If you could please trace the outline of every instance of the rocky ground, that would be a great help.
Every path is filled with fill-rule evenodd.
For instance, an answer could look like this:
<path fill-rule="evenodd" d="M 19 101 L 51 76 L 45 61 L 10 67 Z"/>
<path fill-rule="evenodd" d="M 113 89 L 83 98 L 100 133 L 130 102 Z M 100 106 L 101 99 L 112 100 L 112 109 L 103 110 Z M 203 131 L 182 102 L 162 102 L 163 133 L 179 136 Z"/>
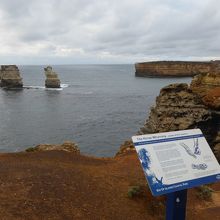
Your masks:
<path fill-rule="evenodd" d="M 0 215 L 2 220 L 17 219 L 21 220 L 26 219 L 34 220 L 37 219 L 80 219 L 84 220 L 101 219 L 139 220 L 144 219 L 164 219 L 165 203 L 165 198 L 161 197 L 153 198 L 148 188 L 141 168 L 135 152 L 129 152 L 120 155 L 114 158 L 94 158 L 81 155 L 76 152 L 72 152 L 52 150 L 48 151 L 39 151 L 18 153 L 0 154 Z M 212 194 L 212 199 L 200 199 L 198 189 L 189 190 L 188 204 L 187 209 L 187 219 L 220 219 L 220 184 L 216 184 L 211 186 L 214 191 Z M 128 191 L 132 191 L 135 187 L 134 186 L 138 187 L 138 193 L 134 193 L 131 199 L 128 195 Z"/>

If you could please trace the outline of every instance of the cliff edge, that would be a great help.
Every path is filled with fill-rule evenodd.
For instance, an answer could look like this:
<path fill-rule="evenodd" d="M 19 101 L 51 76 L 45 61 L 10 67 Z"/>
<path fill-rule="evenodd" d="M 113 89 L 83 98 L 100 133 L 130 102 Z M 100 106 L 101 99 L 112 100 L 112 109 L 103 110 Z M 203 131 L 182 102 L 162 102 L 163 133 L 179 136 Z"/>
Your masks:
<path fill-rule="evenodd" d="M 121 219 L 132 220 L 136 219 L 141 220 L 157 220 L 164 219 L 165 207 L 165 197 L 153 197 L 148 189 L 142 168 L 135 152 L 128 152 L 124 155 L 118 156 L 114 158 L 97 158 L 84 156 L 74 152 L 60 151 L 55 150 L 49 151 L 42 151 L 4 154 L 0 154 L 0 191 L 0 211 L 1 219 L 8 220 L 14 219 L 19 220 L 32 219 L 30 220 L 49 219 L 57 220 L 64 219 L 97 220 L 101 219 L 112 220 L 112 219 L 119 220 Z M 219 196 L 220 184 L 216 184 L 209 186 L 213 189 L 212 196 L 212 200 L 207 201 L 198 197 L 199 189 L 190 189 L 188 194 L 187 215 L 187 220 L 199 219 L 203 220 L 208 219 L 216 219 L 216 216 L 220 216 L 220 208 Z M 134 194 L 130 199 L 128 192 L 137 187 L 140 189 L 138 194 Z"/>
<path fill-rule="evenodd" d="M 135 75 L 139 77 L 185 77 L 194 76 L 198 74 L 202 74 L 210 72 L 215 67 L 220 64 L 220 61 L 209 61 L 205 62 L 187 61 L 155 61 L 151 62 L 135 63 L 135 71 L 136 69 Z"/>

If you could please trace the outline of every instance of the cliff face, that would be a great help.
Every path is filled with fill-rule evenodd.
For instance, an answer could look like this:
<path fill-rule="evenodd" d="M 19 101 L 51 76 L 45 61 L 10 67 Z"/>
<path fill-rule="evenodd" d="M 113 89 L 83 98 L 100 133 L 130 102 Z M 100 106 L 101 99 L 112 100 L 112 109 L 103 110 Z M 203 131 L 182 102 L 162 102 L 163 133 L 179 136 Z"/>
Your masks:
<path fill-rule="evenodd" d="M 10 88 L 19 88 L 23 87 L 23 84 L 18 67 L 15 65 L 3 65 L 1 66 L 0 75 L 0 85 L 1 87 Z"/>
<path fill-rule="evenodd" d="M 206 92 L 207 95 L 201 97 L 197 92 L 193 92 L 192 86 L 190 87 L 186 84 L 173 84 L 165 87 L 161 90 L 159 95 L 156 100 L 156 105 L 151 108 L 150 114 L 143 127 L 139 130 L 138 134 L 144 134 L 164 132 L 196 128 L 200 128 L 205 136 L 212 149 L 215 153 L 220 162 L 220 112 L 217 108 L 210 106 L 208 101 L 203 98 L 209 96 L 209 99 L 214 99 L 216 96 L 216 94 L 213 95 L 213 88 Z M 219 86 L 214 90 L 219 89 Z M 200 88 L 202 89 L 202 85 Z"/>
<path fill-rule="evenodd" d="M 215 141 L 219 128 L 220 120 L 219 116 L 214 113 L 210 108 L 208 108 L 198 96 L 197 94 L 193 93 L 187 84 L 172 84 L 162 89 L 159 96 L 157 97 L 155 106 L 151 108 L 151 111 L 149 117 L 143 127 L 140 129 L 139 134 L 143 134 L 164 132 L 197 128 L 200 128 L 203 132 L 207 140 L 214 150 Z"/>
<path fill-rule="evenodd" d="M 211 73 L 195 76 L 190 85 L 186 84 L 172 84 L 161 89 L 159 96 L 157 97 L 155 106 L 151 108 L 149 116 L 144 125 L 138 132 L 138 134 L 144 134 L 164 132 L 174 131 L 187 129 L 200 128 L 205 136 L 208 142 L 215 154 L 218 160 L 220 161 L 220 72 L 211 72 Z M 124 152 L 135 150 L 131 141 L 126 141 L 121 147 L 117 155 L 123 154 Z"/>
<path fill-rule="evenodd" d="M 176 77 L 193 76 L 198 74 L 202 74 L 210 72 L 213 68 L 220 63 L 220 61 L 201 62 L 197 62 L 177 61 L 154 61 L 156 62 L 152 62 L 136 63 L 135 66 L 136 71 L 135 75 L 141 77 L 163 77 L 167 76 L 172 77 Z"/>

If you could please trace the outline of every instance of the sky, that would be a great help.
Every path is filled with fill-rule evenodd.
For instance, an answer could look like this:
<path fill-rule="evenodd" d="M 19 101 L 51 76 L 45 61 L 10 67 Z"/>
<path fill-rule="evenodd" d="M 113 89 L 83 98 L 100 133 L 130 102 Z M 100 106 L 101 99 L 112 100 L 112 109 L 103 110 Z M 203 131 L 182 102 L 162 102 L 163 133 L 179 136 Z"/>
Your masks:
<path fill-rule="evenodd" d="M 99 0 L 0 0 L 0 64 L 7 64 L 110 64 L 131 63 L 156 60 L 203 60 L 220 59 L 220 0 L 214 0 Z"/>

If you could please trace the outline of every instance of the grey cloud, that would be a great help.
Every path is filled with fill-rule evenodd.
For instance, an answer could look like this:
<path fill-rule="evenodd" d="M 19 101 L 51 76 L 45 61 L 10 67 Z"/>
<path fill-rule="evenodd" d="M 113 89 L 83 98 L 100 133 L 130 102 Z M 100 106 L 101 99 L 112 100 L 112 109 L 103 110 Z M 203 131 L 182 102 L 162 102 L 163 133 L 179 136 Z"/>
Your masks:
<path fill-rule="evenodd" d="M 197 0 L 193 1 L 187 0 L 136 0 L 135 2 L 131 0 L 123 0 L 119 1 L 113 0 L 34 0 L 20 0 L 12 1 L 0 0 L 0 46 L 4 52 L 0 52 L 1 59 L 6 59 L 5 51 L 7 51 L 7 60 L 10 53 L 13 60 L 17 50 L 20 57 L 34 57 L 33 63 L 37 56 L 42 57 L 48 57 L 51 61 L 55 62 L 59 59 L 68 61 L 73 60 L 83 63 L 88 61 L 92 56 L 91 62 L 100 62 L 100 55 L 102 58 L 101 62 L 109 62 L 117 60 L 121 62 L 134 62 L 143 57 L 145 59 L 178 59 L 176 58 L 186 59 L 194 57 L 198 59 L 204 59 L 204 57 L 219 57 L 220 47 L 219 43 L 220 37 L 220 14 L 219 10 L 220 2 L 216 0 Z M 77 55 L 77 51 L 82 51 L 83 53 Z"/>

